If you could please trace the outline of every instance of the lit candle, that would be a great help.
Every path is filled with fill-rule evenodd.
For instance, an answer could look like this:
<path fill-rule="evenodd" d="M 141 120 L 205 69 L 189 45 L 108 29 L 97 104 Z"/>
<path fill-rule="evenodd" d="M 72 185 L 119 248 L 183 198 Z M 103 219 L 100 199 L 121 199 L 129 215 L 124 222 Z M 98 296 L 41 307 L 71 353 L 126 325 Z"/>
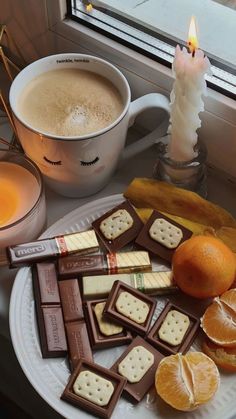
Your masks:
<path fill-rule="evenodd" d="M 8 161 L 0 161 L 0 265 L 6 263 L 5 248 L 9 245 L 31 240 L 37 238 L 45 224 L 46 215 L 46 211 L 44 194 L 41 194 L 41 187 L 35 175 L 24 167 L 15 163 Z M 33 212 L 30 211 L 34 208 Z"/>
<path fill-rule="evenodd" d="M 0 162 L 0 227 L 4 227 L 17 221 L 30 211 L 36 202 L 39 196 L 39 185 L 35 177 L 27 170 L 25 168 L 14 163 L 2 161 L 4 162 Z"/>
<path fill-rule="evenodd" d="M 189 53 L 186 48 L 181 49 L 177 44 L 175 52 L 175 56 L 172 69 L 175 77 L 175 81 L 173 87 L 170 98 L 171 100 L 170 125 L 168 130 L 170 134 L 170 143 L 168 149 L 170 159 L 178 161 L 188 161 L 196 157 L 196 152 L 194 149 L 198 139 L 196 131 L 201 125 L 201 121 L 198 113 L 204 110 L 204 103 L 201 96 L 206 95 L 206 89 L 205 74 L 210 70 L 210 63 L 208 59 L 198 47 L 195 22 L 193 17 L 190 24 L 188 43 L 190 51 Z"/>

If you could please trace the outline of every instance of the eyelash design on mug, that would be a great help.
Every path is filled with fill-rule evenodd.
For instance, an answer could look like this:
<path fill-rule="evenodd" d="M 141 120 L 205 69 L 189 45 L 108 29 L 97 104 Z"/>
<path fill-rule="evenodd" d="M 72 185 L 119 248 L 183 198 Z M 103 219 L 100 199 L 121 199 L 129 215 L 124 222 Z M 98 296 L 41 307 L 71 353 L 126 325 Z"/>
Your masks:
<path fill-rule="evenodd" d="M 51 164 L 52 165 L 61 165 L 62 164 L 61 160 L 59 161 L 53 161 L 49 160 L 45 155 L 43 158 L 46 162 Z"/>
<path fill-rule="evenodd" d="M 86 162 L 87 161 L 80 161 L 80 162 L 82 166 L 89 166 L 94 164 L 99 161 L 99 157 L 97 156 L 94 160 Z"/>

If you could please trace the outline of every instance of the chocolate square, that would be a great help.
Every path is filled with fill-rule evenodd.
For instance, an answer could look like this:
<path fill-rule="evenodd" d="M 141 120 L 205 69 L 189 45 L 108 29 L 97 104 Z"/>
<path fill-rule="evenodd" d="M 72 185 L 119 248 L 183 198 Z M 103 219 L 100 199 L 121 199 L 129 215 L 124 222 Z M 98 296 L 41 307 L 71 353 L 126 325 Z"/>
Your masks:
<path fill-rule="evenodd" d="M 147 332 L 153 316 L 155 310 L 156 304 L 156 300 L 146 295 L 130 286 L 127 285 L 120 281 L 115 281 L 110 292 L 106 305 L 104 309 L 104 315 L 122 325 L 128 329 L 140 335 L 144 336 Z M 131 319 L 120 313 L 118 311 L 116 308 L 116 302 L 121 292 L 128 292 L 138 299 L 139 299 L 149 305 L 149 311 L 146 319 L 144 323 L 139 324 Z"/>
<path fill-rule="evenodd" d="M 70 279 L 68 280 L 63 280 L 58 282 L 61 299 L 61 303 L 63 312 L 64 321 L 67 322 L 81 320 L 84 318 L 82 302 L 78 281 L 77 279 Z"/>
<path fill-rule="evenodd" d="M 157 255 L 166 260 L 171 262 L 174 252 L 179 245 L 192 236 L 192 232 L 186 228 L 171 219 L 167 217 L 163 214 L 155 210 L 154 210 L 151 215 L 147 222 L 144 226 L 136 239 L 135 244 L 136 244 L 156 255 Z M 173 225 L 181 229 L 183 236 L 180 242 L 176 248 L 172 249 L 168 248 L 160 243 L 156 241 L 150 236 L 149 231 L 151 227 L 155 220 L 161 218 L 167 221 Z"/>
<path fill-rule="evenodd" d="M 76 321 L 65 323 L 65 327 L 67 339 L 68 347 L 68 355 L 70 367 L 71 371 L 72 371 L 76 368 L 78 361 L 82 358 L 92 362 L 93 360 L 93 356 L 88 335 L 86 323 L 82 320 L 80 321 Z"/>
<path fill-rule="evenodd" d="M 134 347 L 138 346 L 142 346 L 154 355 L 154 362 L 153 364 L 141 379 L 138 383 L 130 383 L 128 380 L 124 389 L 124 393 L 132 403 L 137 403 L 141 401 L 152 385 L 154 385 L 155 379 L 155 375 L 157 367 L 159 363 L 165 356 L 162 354 L 141 337 L 137 336 L 120 357 L 113 365 L 110 369 L 118 373 L 118 367 L 120 363 L 129 353 Z"/>
<path fill-rule="evenodd" d="M 168 355 L 179 353 L 185 354 L 191 346 L 199 331 L 200 319 L 194 316 L 190 313 L 175 305 L 170 302 L 168 302 L 150 330 L 146 336 L 147 341 L 162 352 Z M 190 321 L 190 323 L 181 343 L 179 345 L 173 346 L 163 341 L 159 337 L 158 332 L 169 311 L 176 310 L 188 316 Z"/>
<path fill-rule="evenodd" d="M 60 306 L 52 305 L 54 306 L 42 306 L 37 309 L 36 305 L 37 318 L 39 333 L 41 348 L 42 357 L 47 358 L 64 357 L 67 352 L 67 345 L 64 326 L 63 319 L 62 311 Z"/>
<path fill-rule="evenodd" d="M 56 270 L 54 263 L 48 262 L 43 262 L 35 265 L 33 269 L 34 280 L 35 284 L 35 289 L 40 300 L 42 305 L 48 305 L 55 304 L 60 305 L 60 298 L 59 294 L 57 277 Z"/>
<path fill-rule="evenodd" d="M 116 252 L 131 242 L 137 237 L 143 226 L 143 223 L 137 214 L 135 210 L 132 205 L 128 201 L 124 201 L 119 205 L 107 212 L 92 223 L 94 229 L 101 242 L 108 251 L 108 252 L 112 253 Z M 112 240 L 105 237 L 100 229 L 100 225 L 103 220 L 110 216 L 114 213 L 120 209 L 124 209 L 129 213 L 133 220 L 133 224 L 131 227 L 118 237 Z"/>
<path fill-rule="evenodd" d="M 132 341 L 132 337 L 131 333 L 124 328 L 122 332 L 114 335 L 108 336 L 104 335 L 100 330 L 94 310 L 96 304 L 101 303 L 107 301 L 103 299 L 87 301 L 84 306 L 84 311 L 89 335 L 92 348 L 95 349 L 101 349 L 113 347 L 121 345 L 126 344 Z"/>
<path fill-rule="evenodd" d="M 96 364 L 91 363 L 84 360 L 80 360 L 78 364 L 76 369 L 71 376 L 67 385 L 61 397 L 64 400 L 91 413 L 92 415 L 101 417 L 102 418 L 110 418 L 115 407 L 119 399 L 124 387 L 126 383 L 126 379 L 125 379 L 116 373 Z M 81 396 L 74 393 L 73 388 L 74 383 L 76 379 L 80 372 L 87 370 L 102 377 L 103 378 L 108 380 L 112 383 L 114 387 L 114 391 L 109 402 L 106 406 L 100 406 L 86 399 Z M 79 411 L 78 416 L 79 418 Z"/>

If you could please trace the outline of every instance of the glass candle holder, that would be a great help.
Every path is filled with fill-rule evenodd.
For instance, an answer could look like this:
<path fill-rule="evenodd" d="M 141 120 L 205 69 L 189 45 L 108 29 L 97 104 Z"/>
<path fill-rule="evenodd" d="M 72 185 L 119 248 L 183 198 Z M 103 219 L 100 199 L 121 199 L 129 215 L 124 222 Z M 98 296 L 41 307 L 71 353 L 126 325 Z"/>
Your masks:
<path fill-rule="evenodd" d="M 182 162 L 171 159 L 168 155 L 168 144 L 161 142 L 157 144 L 157 156 L 158 158 L 153 171 L 153 177 L 157 179 L 174 185 L 174 186 L 193 191 L 205 198 L 207 195 L 207 173 L 206 168 L 207 152 L 206 147 L 202 144 L 198 143 L 195 148 L 195 150 L 197 153 L 196 157 L 189 161 Z"/>
<path fill-rule="evenodd" d="M 8 150 L 0 149 L 0 265 L 7 265 L 6 247 L 15 244 L 30 241 L 35 239 L 39 236 L 46 224 L 46 208 L 44 188 L 41 174 L 37 166 L 29 159 L 22 154 L 18 152 Z"/>

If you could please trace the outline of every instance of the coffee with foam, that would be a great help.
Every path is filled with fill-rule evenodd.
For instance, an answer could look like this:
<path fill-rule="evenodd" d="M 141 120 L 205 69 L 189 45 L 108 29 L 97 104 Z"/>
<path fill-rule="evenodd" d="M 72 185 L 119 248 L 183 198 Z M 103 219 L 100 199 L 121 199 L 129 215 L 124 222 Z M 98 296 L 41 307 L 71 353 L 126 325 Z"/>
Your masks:
<path fill-rule="evenodd" d="M 34 129 L 46 133 L 65 137 L 85 135 L 96 132 L 111 125 L 120 115 L 123 109 L 123 105 L 121 95 L 114 85 L 107 79 L 97 74 L 91 72 L 78 69 L 67 68 L 49 71 L 40 75 L 35 78 L 25 87 L 18 100 L 17 106 L 20 117 L 29 125 Z"/>

